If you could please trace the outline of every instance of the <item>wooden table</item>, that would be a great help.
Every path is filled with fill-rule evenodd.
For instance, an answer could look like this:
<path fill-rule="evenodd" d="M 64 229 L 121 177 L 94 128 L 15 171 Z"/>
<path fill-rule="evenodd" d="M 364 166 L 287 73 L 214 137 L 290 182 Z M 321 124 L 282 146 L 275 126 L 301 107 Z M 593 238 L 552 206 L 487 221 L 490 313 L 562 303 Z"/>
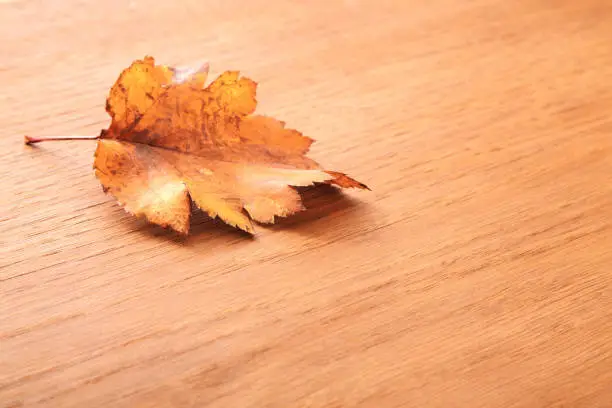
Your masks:
<path fill-rule="evenodd" d="M 612 2 L 605 0 L 504 0 L 184 1 L 44 1 L 0 0 L 0 170 L 2 193 L 0 212 L 0 407 L 612 407 Z M 235 68 L 258 82 L 258 112 L 273 115 L 316 139 L 310 155 L 329 169 L 343 170 L 372 187 L 372 193 L 321 188 L 305 192 L 306 212 L 259 231 L 253 239 L 203 215 L 196 216 L 188 239 L 129 217 L 100 187 L 91 170 L 95 142 L 70 142 L 26 147 L 22 135 L 95 135 L 110 122 L 103 105 L 109 88 L 124 67 L 149 53 L 162 63 L 184 65 L 208 59 L 212 75 Z"/>

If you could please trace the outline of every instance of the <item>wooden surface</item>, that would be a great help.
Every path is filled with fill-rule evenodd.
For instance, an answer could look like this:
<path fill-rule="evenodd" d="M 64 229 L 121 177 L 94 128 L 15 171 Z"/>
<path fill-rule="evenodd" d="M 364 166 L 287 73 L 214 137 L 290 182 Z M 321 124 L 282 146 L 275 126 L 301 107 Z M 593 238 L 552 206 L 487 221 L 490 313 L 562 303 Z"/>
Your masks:
<path fill-rule="evenodd" d="M 612 407 L 612 4 L 607 0 L 482 0 L 208 1 L 148 2 L 140 0 L 76 1 L 5 0 L 0 2 L 0 173 L 2 186 L 0 224 L 0 407 Z M 277 117 L 317 140 L 310 155 L 328 168 L 344 171 L 371 186 L 373 191 L 339 193 L 333 188 L 305 192 L 308 211 L 269 228 L 260 227 L 254 239 L 199 214 L 194 221 L 193 235 L 186 239 L 131 218 L 103 193 L 91 170 L 95 142 L 71 142 L 25 147 L 22 135 L 96 134 L 109 123 L 103 101 L 121 69 L 148 53 L 167 64 L 188 64 L 209 59 L 213 74 L 235 68 L 259 82 L 259 112 Z"/>

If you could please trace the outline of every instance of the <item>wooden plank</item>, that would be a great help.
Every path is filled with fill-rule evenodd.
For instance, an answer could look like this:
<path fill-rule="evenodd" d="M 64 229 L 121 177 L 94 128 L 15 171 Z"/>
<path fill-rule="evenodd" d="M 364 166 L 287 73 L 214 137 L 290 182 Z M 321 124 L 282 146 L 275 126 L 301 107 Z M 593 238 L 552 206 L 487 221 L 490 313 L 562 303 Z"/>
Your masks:
<path fill-rule="evenodd" d="M 612 4 L 608 1 L 477 0 L 289 2 L 262 0 L 216 2 L 78 1 L 48 2 L 0 1 L 0 124 L 0 178 L 0 407 L 206 407 L 612 407 L 612 250 L 612 115 Z M 147 53 L 168 64 L 186 64 L 208 59 L 213 74 L 236 68 L 258 82 L 259 112 L 274 116 L 317 140 L 310 155 L 328 168 L 345 171 L 372 187 L 372 192 L 307 191 L 304 198 L 309 210 L 269 228 L 260 226 L 254 239 L 198 214 L 190 237 L 183 238 L 129 217 L 102 191 L 91 170 L 95 142 L 71 142 L 25 147 L 22 135 L 95 134 L 109 124 L 103 101 L 120 70 Z"/>

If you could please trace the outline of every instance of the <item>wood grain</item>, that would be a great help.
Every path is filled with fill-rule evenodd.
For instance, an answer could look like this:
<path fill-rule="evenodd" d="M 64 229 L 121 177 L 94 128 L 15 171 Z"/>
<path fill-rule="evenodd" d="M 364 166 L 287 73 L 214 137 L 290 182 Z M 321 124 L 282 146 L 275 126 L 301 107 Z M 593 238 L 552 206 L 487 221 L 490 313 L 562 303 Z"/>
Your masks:
<path fill-rule="evenodd" d="M 0 407 L 612 407 L 612 43 L 612 3 L 606 0 L 478 0 L 212 1 L 12 1 L 0 1 L 0 178 Z M 22 135 L 95 134 L 108 125 L 103 101 L 121 69 L 147 53 L 170 65 L 210 60 L 213 74 L 235 68 L 259 82 L 259 112 L 277 117 L 317 140 L 310 155 L 326 167 L 344 171 L 369 185 L 374 191 L 340 193 L 331 188 L 305 191 L 307 212 L 260 230 L 254 239 L 200 215 L 187 239 L 129 217 L 102 191 L 91 171 L 95 143 L 71 142 L 26 147 Z"/>

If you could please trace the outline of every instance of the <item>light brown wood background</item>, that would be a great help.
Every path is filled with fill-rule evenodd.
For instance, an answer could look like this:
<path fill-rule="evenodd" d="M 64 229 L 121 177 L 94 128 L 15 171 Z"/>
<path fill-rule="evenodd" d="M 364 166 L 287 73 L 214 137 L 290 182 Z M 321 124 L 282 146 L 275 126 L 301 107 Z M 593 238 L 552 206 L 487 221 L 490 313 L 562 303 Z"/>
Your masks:
<path fill-rule="evenodd" d="M 612 407 L 612 3 L 607 0 L 546 0 L 144 1 L 4 0 L 0 2 L 0 407 Z M 71 142 L 25 147 L 22 135 L 96 134 L 110 122 L 103 108 L 107 92 L 122 68 L 149 53 L 167 65 L 210 61 L 213 74 L 235 68 L 259 82 L 259 112 L 275 116 L 316 139 L 311 156 L 329 168 L 344 171 L 373 187 L 371 192 L 316 190 L 305 193 L 309 211 L 260 231 L 254 239 L 201 215 L 195 218 L 192 235 L 185 239 L 131 218 L 103 193 L 91 170 L 95 142 Z"/>

